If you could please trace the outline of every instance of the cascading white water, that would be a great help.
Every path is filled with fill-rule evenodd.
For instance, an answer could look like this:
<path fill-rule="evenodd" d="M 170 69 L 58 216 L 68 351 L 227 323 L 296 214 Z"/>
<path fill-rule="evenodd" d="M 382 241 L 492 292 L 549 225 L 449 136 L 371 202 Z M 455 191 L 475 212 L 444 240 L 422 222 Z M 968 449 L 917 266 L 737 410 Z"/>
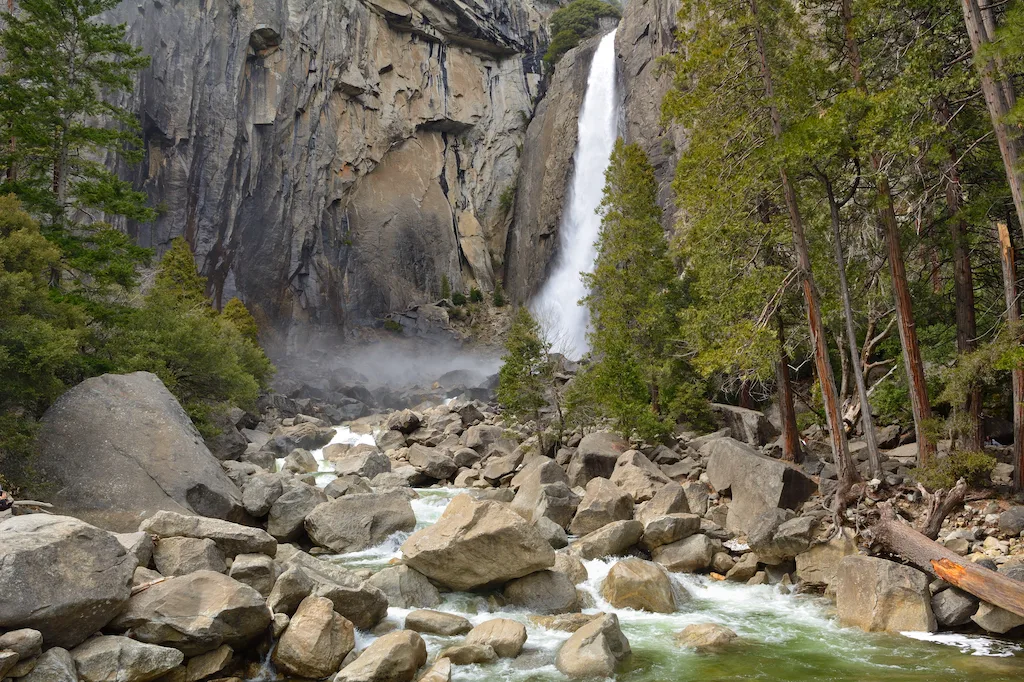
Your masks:
<path fill-rule="evenodd" d="M 587 292 L 581 277 L 582 272 L 592 272 L 596 256 L 595 244 L 602 222 L 596 212 L 602 197 L 604 177 L 617 135 L 617 110 L 614 42 L 615 30 L 602 38 L 592 60 L 584 99 L 578 122 L 578 141 L 574 156 L 574 170 L 568 205 L 564 210 L 560 228 L 559 254 L 551 274 L 531 304 L 532 311 L 541 321 L 556 350 L 574 359 L 581 357 L 588 349 L 586 334 L 589 322 L 588 310 L 578 302 Z"/>

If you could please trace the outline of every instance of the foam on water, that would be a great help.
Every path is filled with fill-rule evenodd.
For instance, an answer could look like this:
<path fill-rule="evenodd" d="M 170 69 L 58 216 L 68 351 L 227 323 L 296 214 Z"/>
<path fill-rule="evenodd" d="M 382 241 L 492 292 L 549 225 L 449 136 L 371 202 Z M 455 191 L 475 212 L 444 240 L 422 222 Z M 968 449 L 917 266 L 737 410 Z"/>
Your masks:
<path fill-rule="evenodd" d="M 923 641 L 932 642 L 957 648 L 962 652 L 977 656 L 1011 657 L 1023 649 L 1020 644 L 978 635 L 971 635 L 956 633 L 935 633 L 910 631 L 900 633 L 907 637 Z"/>
<path fill-rule="evenodd" d="M 319 487 L 324 487 L 337 477 L 332 463 L 324 459 L 324 450 L 331 445 L 338 444 L 355 445 L 362 444 L 375 445 L 374 433 L 357 433 L 347 426 L 342 425 L 332 427 L 336 432 L 331 441 L 320 448 L 310 451 L 319 466 L 315 477 L 316 483 Z M 284 457 L 276 459 L 278 471 L 283 468 L 285 461 Z"/>

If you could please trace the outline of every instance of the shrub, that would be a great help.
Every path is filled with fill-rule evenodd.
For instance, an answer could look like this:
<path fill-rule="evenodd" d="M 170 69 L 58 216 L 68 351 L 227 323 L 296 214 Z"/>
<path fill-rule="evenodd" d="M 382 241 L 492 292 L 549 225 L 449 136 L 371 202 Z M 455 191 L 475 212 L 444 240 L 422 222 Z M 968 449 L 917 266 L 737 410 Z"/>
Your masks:
<path fill-rule="evenodd" d="M 939 488 L 950 489 L 960 478 L 964 478 L 969 486 L 980 487 L 989 484 L 991 473 L 997 463 L 996 459 L 982 452 L 968 451 L 959 451 L 937 460 L 925 467 L 913 469 L 911 473 L 915 478 L 929 489 L 934 490 Z"/>
<path fill-rule="evenodd" d="M 595 35 L 600 28 L 599 19 L 603 17 L 620 17 L 622 12 L 614 6 L 600 0 L 572 0 L 574 1 L 552 13 L 550 21 L 551 34 L 553 38 L 544 57 L 544 61 L 550 65 L 555 64 L 564 53 L 576 46 L 584 39 Z"/>
<path fill-rule="evenodd" d="M 481 290 L 477 287 L 473 287 L 470 292 L 469 299 L 470 303 L 479 303 L 483 301 L 483 295 Z"/>
<path fill-rule="evenodd" d="M 384 329 L 391 332 L 396 333 L 401 333 L 403 329 L 401 324 L 397 321 L 392 319 L 387 319 L 383 324 Z"/>
<path fill-rule="evenodd" d="M 467 297 L 461 292 L 454 292 L 451 296 L 451 300 L 454 306 L 464 306 L 467 302 Z"/>
<path fill-rule="evenodd" d="M 450 280 L 445 273 L 441 278 L 441 298 L 446 300 L 450 298 L 452 293 L 451 288 Z"/>
<path fill-rule="evenodd" d="M 495 287 L 492 296 L 492 302 L 495 307 L 504 307 L 507 302 L 504 294 L 502 285 L 500 281 L 495 283 Z"/>
<path fill-rule="evenodd" d="M 500 208 L 503 214 L 507 215 L 511 210 L 513 206 L 516 194 L 516 189 L 514 184 L 508 186 L 502 192 L 499 199 L 500 204 Z"/>

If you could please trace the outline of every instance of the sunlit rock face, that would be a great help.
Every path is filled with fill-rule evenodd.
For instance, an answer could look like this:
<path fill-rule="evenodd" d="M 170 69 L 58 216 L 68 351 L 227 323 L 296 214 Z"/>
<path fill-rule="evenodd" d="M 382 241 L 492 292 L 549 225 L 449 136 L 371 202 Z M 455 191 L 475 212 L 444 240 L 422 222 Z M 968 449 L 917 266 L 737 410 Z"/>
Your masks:
<path fill-rule="evenodd" d="M 215 297 L 222 302 L 237 294 L 284 339 L 295 340 L 307 330 L 367 323 L 385 313 L 438 297 L 445 274 L 455 289 L 490 288 L 503 267 L 509 219 L 499 197 L 516 180 L 523 141 L 541 90 L 541 57 L 546 39 L 542 12 L 526 0 L 236 0 L 229 2 L 162 1 L 150 3 L 124 2 L 108 18 L 126 23 L 129 37 L 153 58 L 141 75 L 131 106 L 139 110 L 146 158 L 133 177 L 161 213 L 155 223 L 124 226 L 144 245 L 161 250 L 178 234 L 188 238 Z"/>

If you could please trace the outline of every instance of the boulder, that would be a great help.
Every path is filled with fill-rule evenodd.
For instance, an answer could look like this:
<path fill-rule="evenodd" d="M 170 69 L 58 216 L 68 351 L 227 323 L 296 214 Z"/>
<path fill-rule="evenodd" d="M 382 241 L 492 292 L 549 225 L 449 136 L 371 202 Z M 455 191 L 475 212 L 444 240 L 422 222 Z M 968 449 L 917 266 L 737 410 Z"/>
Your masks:
<path fill-rule="evenodd" d="M 267 603 L 275 613 L 291 614 L 305 597 L 311 594 L 328 598 L 332 601 L 337 612 L 352 622 L 359 629 L 371 629 L 387 616 L 388 599 L 381 590 L 341 567 L 314 558 L 302 552 L 297 552 L 287 561 L 288 568 L 278 577 Z"/>
<path fill-rule="evenodd" d="M 161 575 L 169 577 L 183 575 L 202 570 L 224 573 L 226 569 L 225 557 L 213 540 L 187 537 L 167 537 L 159 540 L 156 544 L 154 555 L 154 562 L 156 569 Z"/>
<path fill-rule="evenodd" d="M 370 479 L 379 474 L 390 472 L 392 468 L 390 459 L 374 446 L 360 445 L 351 449 L 345 457 L 334 461 L 334 469 L 339 476 L 354 475 Z"/>
<path fill-rule="evenodd" d="M 189 682 L 197 680 L 205 680 L 213 677 L 229 666 L 234 658 L 234 651 L 229 645 L 223 645 L 211 651 L 189 659 L 184 674 L 184 681 Z M 166 678 L 160 678 L 159 682 L 172 682 Z M 173 672 L 167 676 L 174 679 Z"/>
<path fill-rule="evenodd" d="M 74 659 L 66 649 L 58 647 L 53 647 L 43 652 L 36 660 L 30 672 L 22 677 L 18 678 L 19 682 L 80 682 Z"/>
<path fill-rule="evenodd" d="M 319 464 L 310 451 L 301 448 L 297 448 L 288 454 L 283 463 L 282 470 L 287 472 L 291 472 L 297 474 L 314 473 L 318 470 Z"/>
<path fill-rule="evenodd" d="M 48 646 L 73 647 L 102 628 L 119 613 L 129 599 L 136 558 L 129 554 L 113 534 L 70 517 L 36 514 L 12 517 L 0 522 L 0 630 L 30 628 L 39 631 Z"/>
<path fill-rule="evenodd" d="M 596 618 L 600 618 L 604 613 L 591 614 L 579 613 L 567 613 L 569 614 L 547 615 L 549 616 L 533 615 L 529 616 L 529 620 L 533 623 L 546 629 L 555 630 L 573 633 Z"/>
<path fill-rule="evenodd" d="M 491 646 L 483 644 L 460 644 L 444 648 L 438 655 L 439 659 L 449 660 L 451 664 L 458 665 L 490 664 L 495 662 L 500 658 Z"/>
<path fill-rule="evenodd" d="M 555 553 L 545 539 L 520 516 L 501 503 L 475 500 L 465 493 L 454 498 L 434 525 L 414 533 L 401 547 L 407 564 L 436 582 L 455 590 L 464 591 L 501 583 L 553 566 Z"/>
<path fill-rule="evenodd" d="M 514 620 L 498 618 L 486 621 L 473 628 L 466 637 L 465 643 L 489 645 L 501 658 L 514 658 L 520 654 L 527 639 L 527 632 L 524 625 Z"/>
<path fill-rule="evenodd" d="M 677 542 L 693 535 L 701 529 L 701 518 L 694 514 L 671 514 L 666 516 L 657 517 L 648 519 L 643 528 L 643 536 L 640 544 L 645 550 L 652 551 L 661 546 Z"/>
<path fill-rule="evenodd" d="M 226 643 L 233 646 L 245 643 L 264 632 L 271 621 L 271 613 L 261 595 L 254 589 L 222 574 L 209 571 L 200 571 L 184 576 L 170 578 L 132 596 L 123 612 L 110 623 L 110 628 L 116 632 L 131 631 L 133 638 L 146 643 L 171 646 L 180 650 L 189 657 L 210 651 Z"/>
<path fill-rule="evenodd" d="M 12 671 L 18 663 L 20 658 L 17 652 L 9 650 L 0 649 L 0 679 L 7 679 L 8 673 Z"/>
<path fill-rule="evenodd" d="M 764 512 L 755 518 L 748 533 L 748 543 L 751 549 L 757 553 L 761 563 L 775 565 L 790 560 L 809 549 L 815 531 L 818 525 L 818 519 L 813 517 L 796 517 L 791 510 L 773 509 Z"/>
<path fill-rule="evenodd" d="M 568 478 L 563 469 L 554 459 L 544 456 L 535 456 L 525 464 L 523 468 L 513 477 L 509 486 L 518 491 L 525 485 L 543 485 L 557 483 L 568 484 Z"/>
<path fill-rule="evenodd" d="M 305 678 L 321 679 L 339 670 L 344 659 L 355 647 L 354 628 L 352 623 L 335 612 L 331 600 L 321 597 L 309 596 L 302 601 L 274 649 L 272 659 L 278 669 L 288 675 Z"/>
<path fill-rule="evenodd" d="M 568 546 L 568 537 L 563 527 L 559 525 L 547 517 L 541 516 L 534 521 L 534 526 L 537 530 L 554 549 L 560 549 Z"/>
<path fill-rule="evenodd" d="M 932 609 L 938 625 L 945 627 L 958 627 L 971 622 L 971 618 L 978 609 L 978 600 L 971 595 L 956 588 L 950 588 L 941 591 L 933 596 L 931 601 Z"/>
<path fill-rule="evenodd" d="M 1024 617 L 982 601 L 976 612 L 971 618 L 978 626 L 991 633 L 1003 634 L 1024 624 Z"/>
<path fill-rule="evenodd" d="M 158 538 L 184 537 L 212 540 L 226 557 L 233 557 L 238 554 L 261 553 L 272 557 L 276 555 L 277 541 L 266 532 L 260 529 L 215 519 L 166 512 L 159 512 L 141 524 L 140 529 Z"/>
<path fill-rule="evenodd" d="M 931 632 L 936 630 L 936 620 L 931 608 L 931 597 L 928 587 L 929 579 L 925 574 L 913 568 L 879 558 L 863 556 L 846 556 L 839 564 L 835 579 L 837 614 L 843 626 L 855 626 L 867 631 L 924 631 Z"/>
<path fill-rule="evenodd" d="M 729 429 L 734 438 L 748 444 L 758 447 L 766 445 L 779 436 L 779 432 L 762 412 L 730 405 L 711 403 L 711 409 L 716 419 L 722 427 Z"/>
<path fill-rule="evenodd" d="M 609 478 L 614 471 L 616 462 L 621 455 L 630 449 L 628 442 L 617 434 L 607 431 L 601 431 L 585 435 L 570 460 L 567 471 L 570 487 L 585 487 L 590 480 L 596 477 L 603 478 Z"/>
<path fill-rule="evenodd" d="M 1000 514 L 998 520 L 998 525 L 1000 532 L 1006 535 L 1014 537 L 1019 536 L 1024 529 L 1024 506 L 1015 506 Z"/>
<path fill-rule="evenodd" d="M 663 568 L 656 564 L 636 558 L 632 558 L 619 561 L 613 565 L 601 586 L 601 594 L 614 608 L 626 608 L 657 613 L 671 613 L 676 611 L 678 604 L 672 580 Z M 679 594 L 687 594 L 681 590 Z"/>
<path fill-rule="evenodd" d="M 141 531 L 133 533 L 127 533 L 115 534 L 115 536 L 128 553 L 135 557 L 138 566 L 143 567 L 149 566 L 152 560 L 154 548 L 154 543 L 152 537 L 147 533 Z"/>
<path fill-rule="evenodd" d="M 593 532 L 610 523 L 633 519 L 634 501 L 631 495 L 605 478 L 593 478 L 586 485 L 585 493 L 568 528 L 571 533 L 582 536 Z"/>
<path fill-rule="evenodd" d="M 267 532 L 274 538 L 280 542 L 288 542 L 300 538 L 304 530 L 304 522 L 307 516 L 318 506 L 328 501 L 326 494 L 319 488 L 299 482 L 290 484 L 282 495 L 275 501 L 270 510 L 267 523 Z"/>
<path fill-rule="evenodd" d="M 700 481 L 686 481 L 682 486 L 690 512 L 702 516 L 707 513 L 710 501 L 711 490 L 707 483 Z"/>
<path fill-rule="evenodd" d="M 408 614 L 405 621 L 405 628 L 413 631 L 444 636 L 454 636 L 467 634 L 473 627 L 469 620 L 459 615 L 429 610 L 415 610 Z"/>
<path fill-rule="evenodd" d="M 510 477 L 523 461 L 524 455 L 520 450 L 513 453 L 490 457 L 486 461 L 486 465 L 482 471 L 482 477 L 489 482 L 495 485 Z"/>
<path fill-rule="evenodd" d="M 371 480 L 371 487 L 375 489 L 382 489 L 404 487 L 413 487 L 428 483 L 430 480 L 414 467 L 408 465 L 404 465 L 393 468 L 391 472 L 376 475 Z"/>
<path fill-rule="evenodd" d="M 265 598 L 269 596 L 276 581 L 277 575 L 277 566 L 273 559 L 264 554 L 241 554 L 235 557 L 229 572 L 229 577 L 253 588 Z"/>
<path fill-rule="evenodd" d="M 404 434 L 409 434 L 416 430 L 420 426 L 421 420 L 419 416 L 411 410 L 406 409 L 400 411 L 394 412 L 389 415 L 385 423 L 385 429 L 394 430 Z"/>
<path fill-rule="evenodd" d="M 400 608 L 427 608 L 435 606 L 441 603 L 441 598 L 437 589 L 425 576 L 414 569 L 404 565 L 399 565 L 386 568 L 378 572 L 368 579 L 367 583 L 381 590 L 387 597 L 389 606 Z"/>
<path fill-rule="evenodd" d="M 746 582 L 752 578 L 758 573 L 759 565 L 759 561 L 755 552 L 747 552 L 741 556 L 727 572 L 724 577 L 731 582 Z"/>
<path fill-rule="evenodd" d="M 695 649 L 699 652 L 719 652 L 737 639 L 737 634 L 727 627 L 714 623 L 690 624 L 674 636 L 677 644 L 683 647 Z"/>
<path fill-rule="evenodd" d="M 336 552 L 349 552 L 363 550 L 380 544 L 396 532 L 409 532 L 415 528 L 416 520 L 408 497 L 399 490 L 379 493 L 346 495 L 317 506 L 306 518 L 304 524 L 308 535 L 313 542 Z"/>
<path fill-rule="evenodd" d="M 622 633 L 615 614 L 607 614 L 593 620 L 580 628 L 561 646 L 556 657 L 556 668 L 569 678 L 606 678 L 613 677 L 618 663 L 627 657 L 631 652 L 628 640 Z"/>
<path fill-rule="evenodd" d="M 33 475 L 50 490 L 59 490 L 59 510 L 110 530 L 136 531 L 140 520 L 162 510 L 242 521 L 245 515 L 238 487 L 229 479 L 178 402 L 155 375 L 144 371 L 125 375 L 108 374 L 90 378 L 63 394 L 44 414 L 38 438 L 38 455 L 32 460 Z M 37 496 L 47 500 L 45 490 Z"/>
<path fill-rule="evenodd" d="M 269 450 L 280 456 L 286 455 L 297 449 L 310 450 L 319 449 L 328 444 L 336 435 L 336 431 L 332 428 L 319 426 L 312 422 L 305 421 L 289 426 L 281 426 L 273 433 L 271 439 L 263 446 L 263 450 Z"/>
<path fill-rule="evenodd" d="M 502 427 L 481 424 L 467 428 L 464 434 L 464 443 L 466 447 L 486 455 L 488 446 L 498 442 L 503 436 L 503 431 Z"/>
<path fill-rule="evenodd" d="M 23 628 L 0 634 L 0 651 L 11 651 L 18 655 L 19 660 L 25 660 L 39 655 L 42 651 L 43 639 L 42 633 L 37 630 L 29 628 Z"/>
<path fill-rule="evenodd" d="M 245 481 L 242 487 L 242 503 L 246 511 L 255 518 L 262 518 L 268 514 L 273 504 L 284 492 L 281 474 L 273 473 L 264 473 L 250 476 Z"/>
<path fill-rule="evenodd" d="M 729 507 L 726 527 L 736 532 L 747 533 L 757 515 L 774 508 L 795 509 L 810 497 L 817 488 L 815 482 L 801 471 L 781 461 L 761 455 L 750 446 L 730 438 L 720 438 L 708 442 L 701 449 L 701 454 L 708 458 L 707 475 L 712 486 L 719 492 L 731 489 L 732 501 Z"/>
<path fill-rule="evenodd" d="M 438 657 L 437 661 L 422 675 L 419 677 L 417 682 L 450 682 L 452 670 L 452 663 L 448 658 Z"/>
<path fill-rule="evenodd" d="M 634 517 L 639 521 L 646 524 L 648 520 L 673 514 L 685 514 L 691 512 L 686 494 L 681 484 L 671 481 L 659 488 L 651 499 L 639 505 L 635 509 Z M 699 514 L 702 512 L 693 512 Z"/>
<path fill-rule="evenodd" d="M 652 462 L 642 453 L 636 450 L 630 450 L 621 455 L 617 460 L 610 480 L 624 491 L 628 493 L 636 503 L 644 502 L 653 498 L 657 492 L 667 484 L 673 482 L 661 470 L 658 466 Z"/>
<path fill-rule="evenodd" d="M 716 545 L 708 536 L 701 534 L 696 534 L 680 541 L 658 547 L 651 552 L 653 560 L 673 572 L 695 573 L 707 570 L 710 566 L 717 549 Z"/>
<path fill-rule="evenodd" d="M 844 528 L 841 533 L 827 542 L 812 546 L 808 550 L 796 555 L 796 575 L 800 581 L 810 586 L 825 587 L 830 586 L 834 581 L 837 568 L 844 557 L 857 554 L 857 547 L 852 531 Z"/>
<path fill-rule="evenodd" d="M 87 640 L 70 652 L 82 682 L 148 682 L 157 678 L 181 665 L 185 656 L 177 649 L 139 642 L 124 636 L 98 636 Z"/>
<path fill-rule="evenodd" d="M 358 476 L 354 474 L 345 474 L 347 475 L 337 477 L 326 485 L 324 491 L 328 498 L 333 499 L 347 495 L 354 494 L 366 494 L 374 492 L 367 479 Z"/>
<path fill-rule="evenodd" d="M 529 479 L 521 485 L 511 505 L 512 509 L 529 522 L 534 523 L 543 518 L 549 520 L 561 528 L 566 528 L 572 520 L 580 503 L 580 498 L 563 482 L 542 483 L 539 476 Z"/>
<path fill-rule="evenodd" d="M 410 630 L 400 630 L 383 635 L 374 641 L 357 656 L 356 660 L 344 667 L 334 678 L 334 682 L 411 682 L 420 667 L 426 663 L 427 656 L 425 643 L 420 635 Z"/>
<path fill-rule="evenodd" d="M 376 446 L 385 453 L 396 450 L 406 445 L 406 438 L 404 434 L 396 430 L 383 430 L 376 434 L 374 438 Z"/>
<path fill-rule="evenodd" d="M 508 603 L 525 608 L 532 613 L 541 614 L 556 614 L 574 611 L 578 609 L 576 589 L 574 584 L 565 574 L 550 570 L 543 570 L 509 581 L 503 589 L 503 596 Z"/>
<path fill-rule="evenodd" d="M 269 607 L 274 614 L 280 614 L 291 615 L 297 608 L 301 601 L 313 591 L 316 585 L 312 577 L 300 566 L 290 565 L 278 575 L 267 601 Z"/>
<path fill-rule="evenodd" d="M 408 460 L 410 464 L 423 474 L 436 480 L 450 480 L 458 472 L 458 467 L 447 450 L 435 447 L 429 447 L 419 444 L 413 444 L 408 451 Z"/>
<path fill-rule="evenodd" d="M 631 520 L 614 521 L 580 538 L 571 545 L 572 550 L 584 559 L 593 559 L 624 554 L 627 550 L 638 543 L 642 537 L 643 527 L 639 522 Z"/>

